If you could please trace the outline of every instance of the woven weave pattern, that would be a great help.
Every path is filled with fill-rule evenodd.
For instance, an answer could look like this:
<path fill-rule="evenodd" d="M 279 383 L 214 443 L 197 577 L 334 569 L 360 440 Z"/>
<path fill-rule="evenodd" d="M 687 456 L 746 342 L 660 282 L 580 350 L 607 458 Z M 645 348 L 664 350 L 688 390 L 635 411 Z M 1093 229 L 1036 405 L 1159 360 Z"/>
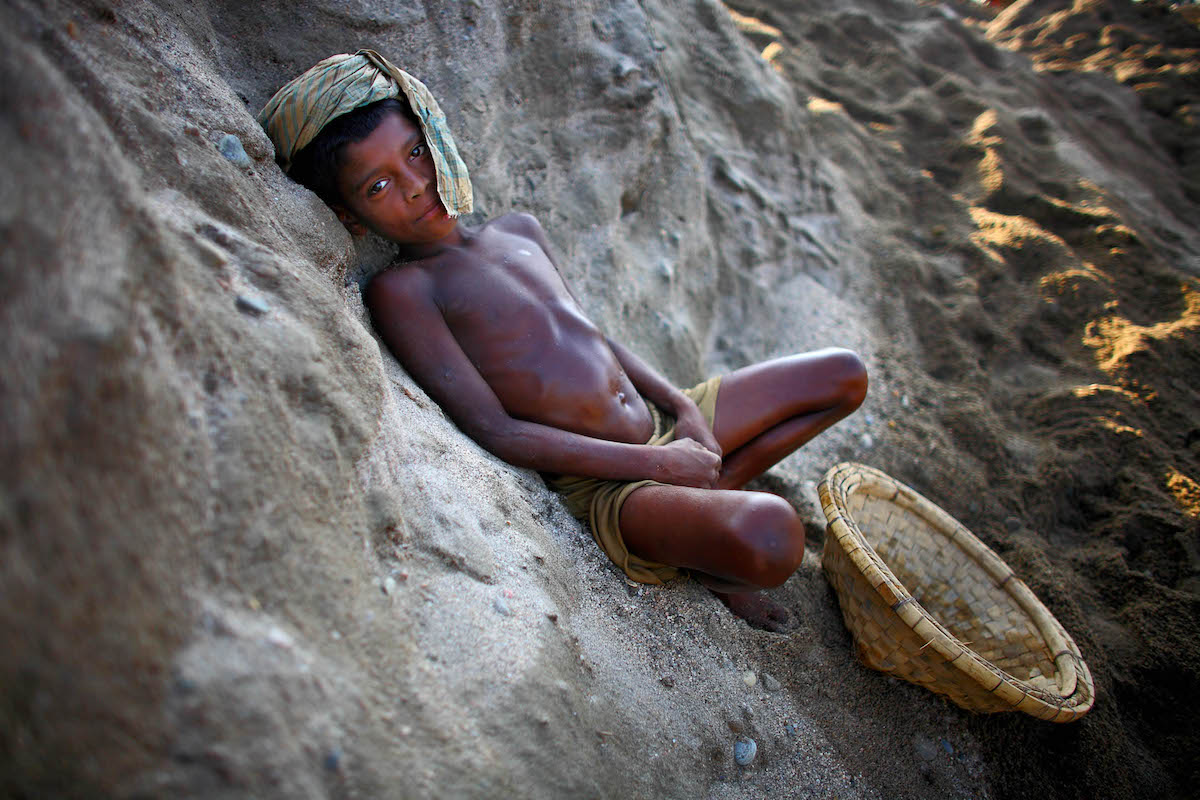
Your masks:
<path fill-rule="evenodd" d="M 862 660 L 869 666 L 923 685 L 970 710 L 985 712 L 1020 710 L 1043 719 L 1064 722 L 1074 720 L 1091 708 L 1093 697 L 1092 679 L 1073 641 L 1044 606 L 998 557 L 963 526 L 907 486 L 872 468 L 842 463 L 829 471 L 819 489 L 828 524 L 823 563 Z"/>

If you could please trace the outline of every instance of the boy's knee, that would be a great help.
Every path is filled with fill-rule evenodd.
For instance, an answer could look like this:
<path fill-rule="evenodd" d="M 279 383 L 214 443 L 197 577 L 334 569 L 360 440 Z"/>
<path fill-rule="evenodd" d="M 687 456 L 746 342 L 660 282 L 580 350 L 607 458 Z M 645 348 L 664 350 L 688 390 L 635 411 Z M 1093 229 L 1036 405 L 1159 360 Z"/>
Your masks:
<path fill-rule="evenodd" d="M 832 370 L 842 388 L 841 393 L 848 414 L 858 408 L 865 399 L 868 387 L 868 374 L 864 363 L 857 353 L 849 349 L 833 348 L 828 357 L 831 362 Z"/>
<path fill-rule="evenodd" d="M 732 537 L 739 545 L 739 556 L 736 560 L 742 579 L 763 588 L 769 588 L 781 585 L 798 569 L 803 558 L 805 538 L 804 527 L 797 514 L 790 504 L 778 496 L 762 493 L 751 493 L 741 512 L 730 519 Z"/>

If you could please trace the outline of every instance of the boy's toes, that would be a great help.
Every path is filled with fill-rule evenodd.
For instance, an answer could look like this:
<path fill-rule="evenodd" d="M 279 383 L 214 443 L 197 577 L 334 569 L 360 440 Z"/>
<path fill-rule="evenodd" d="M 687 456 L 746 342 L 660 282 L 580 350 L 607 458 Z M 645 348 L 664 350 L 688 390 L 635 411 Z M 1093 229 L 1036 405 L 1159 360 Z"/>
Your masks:
<path fill-rule="evenodd" d="M 762 630 L 779 633 L 786 633 L 790 628 L 791 613 L 783 606 L 771 600 L 760 592 L 732 593 L 713 592 L 728 607 L 732 614 L 742 619 L 750 626 Z"/>
<path fill-rule="evenodd" d="M 763 627 L 767 630 L 781 633 L 786 631 L 791 627 L 787 624 L 791 621 L 791 614 L 783 605 L 772 603 L 773 608 L 768 613 L 767 620 Z"/>

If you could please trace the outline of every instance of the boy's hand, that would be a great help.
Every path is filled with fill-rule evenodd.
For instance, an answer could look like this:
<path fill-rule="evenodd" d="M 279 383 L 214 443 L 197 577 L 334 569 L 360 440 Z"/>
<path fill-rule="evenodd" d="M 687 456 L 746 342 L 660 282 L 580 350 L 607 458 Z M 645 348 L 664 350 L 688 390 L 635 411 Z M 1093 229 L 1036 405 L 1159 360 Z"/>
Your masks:
<path fill-rule="evenodd" d="M 723 451 L 712 432 L 703 415 L 693 402 L 678 410 L 675 428 L 675 439 L 692 439 L 719 457 L 723 456 Z"/>
<path fill-rule="evenodd" d="M 668 484 L 706 488 L 713 488 L 717 483 L 721 466 L 721 458 L 713 452 L 698 442 L 690 438 L 677 439 L 657 449 L 660 457 L 653 479 Z"/>

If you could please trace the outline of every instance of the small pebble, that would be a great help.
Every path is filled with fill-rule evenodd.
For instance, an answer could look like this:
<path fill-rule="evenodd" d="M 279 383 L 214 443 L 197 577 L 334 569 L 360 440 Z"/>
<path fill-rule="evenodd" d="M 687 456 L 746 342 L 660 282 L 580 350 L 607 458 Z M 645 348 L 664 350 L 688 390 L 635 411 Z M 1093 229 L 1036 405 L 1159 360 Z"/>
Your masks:
<path fill-rule="evenodd" d="M 294 645 L 294 640 L 287 632 L 278 627 L 272 627 L 268 632 L 266 636 L 267 641 L 273 645 L 285 649 L 291 649 Z"/>
<path fill-rule="evenodd" d="M 781 685 L 777 679 L 768 674 L 764 673 L 763 678 L 763 684 L 765 689 L 770 692 L 776 692 L 781 689 Z"/>
<path fill-rule="evenodd" d="M 336 772 L 340 769 L 341 754 L 339 750 L 333 749 L 328 752 L 324 759 L 324 765 L 326 769 L 332 772 Z"/>
<path fill-rule="evenodd" d="M 741 766 L 747 766 L 753 762 L 757 753 L 757 746 L 755 740 L 748 738 L 737 740 L 734 746 L 734 754 L 735 762 Z"/>
<path fill-rule="evenodd" d="M 552 622 L 557 622 L 559 616 L 555 613 L 551 612 L 546 615 L 548 620 Z"/>
<path fill-rule="evenodd" d="M 785 723 L 785 731 L 791 736 L 795 736 L 798 734 L 798 730 L 795 724 L 788 722 L 790 723 Z"/>
<path fill-rule="evenodd" d="M 512 612 L 509 606 L 503 598 L 498 597 L 493 600 L 493 607 L 496 612 L 504 616 L 511 616 Z"/>
<path fill-rule="evenodd" d="M 860 436 L 860 442 L 861 446 L 865 449 L 870 449 L 873 447 L 874 443 L 873 437 L 869 433 L 865 433 Z"/>
<path fill-rule="evenodd" d="M 382 587 L 384 594 L 391 595 L 395 592 L 397 585 L 395 578 L 390 575 L 384 579 Z"/>
<path fill-rule="evenodd" d="M 954 749 L 951 743 L 947 739 L 943 738 L 940 742 L 943 749 L 947 754 L 953 755 Z"/>
<path fill-rule="evenodd" d="M 901 406 L 906 409 L 910 407 L 910 397 L 906 394 L 901 397 Z"/>
<path fill-rule="evenodd" d="M 259 315 L 265 314 L 270 311 L 270 306 L 262 299 L 252 295 L 238 295 L 236 299 L 236 306 L 242 310 Z"/>
<path fill-rule="evenodd" d="M 626 58 L 622 58 L 612 71 L 615 78 L 622 79 L 626 78 L 630 75 L 639 74 L 641 71 L 637 64 L 632 59 Z"/>
<path fill-rule="evenodd" d="M 937 749 L 933 742 L 921 734 L 917 734 L 914 738 L 913 743 L 914 749 L 920 761 L 927 762 L 932 762 L 936 757 Z"/>
<path fill-rule="evenodd" d="M 249 166 L 253 163 L 246 152 L 240 139 L 235 134 L 225 134 L 220 139 L 217 144 L 218 149 L 222 155 L 232 162 L 240 166 Z"/>
<path fill-rule="evenodd" d="M 1021 527 L 1021 522 L 1016 516 L 1010 516 L 1005 519 L 1005 526 L 1009 532 L 1017 532 Z"/>
<path fill-rule="evenodd" d="M 748 688 L 752 688 L 757 683 L 757 676 L 753 671 L 747 670 L 742 677 L 743 681 Z"/>
<path fill-rule="evenodd" d="M 664 686 L 668 688 L 673 688 L 675 685 L 675 680 L 673 676 L 669 674 L 660 677 L 660 683 Z"/>

